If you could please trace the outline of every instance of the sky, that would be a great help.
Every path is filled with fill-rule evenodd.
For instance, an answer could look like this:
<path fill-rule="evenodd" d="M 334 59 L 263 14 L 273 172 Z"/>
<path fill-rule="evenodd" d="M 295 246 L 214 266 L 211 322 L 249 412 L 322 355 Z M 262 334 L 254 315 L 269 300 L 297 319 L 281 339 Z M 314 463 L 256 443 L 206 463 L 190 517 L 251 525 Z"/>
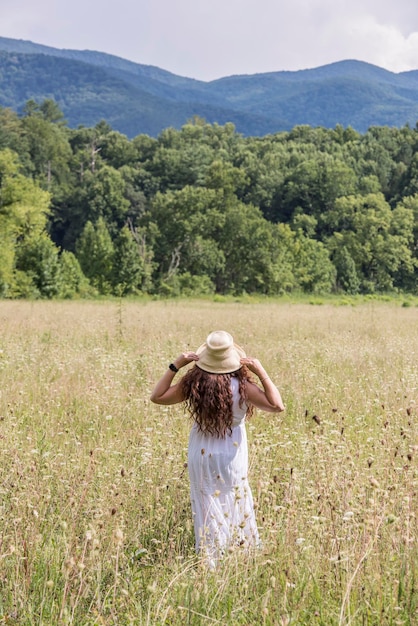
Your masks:
<path fill-rule="evenodd" d="M 418 69 L 418 2 L 414 0 L 35 0 L 0 0 L 0 36 L 27 40 L 52 47 L 107 52 L 138 63 L 156 66 L 182 76 L 208 81 L 225 76 L 313 68 L 346 59 L 365 61 L 394 72 Z"/>

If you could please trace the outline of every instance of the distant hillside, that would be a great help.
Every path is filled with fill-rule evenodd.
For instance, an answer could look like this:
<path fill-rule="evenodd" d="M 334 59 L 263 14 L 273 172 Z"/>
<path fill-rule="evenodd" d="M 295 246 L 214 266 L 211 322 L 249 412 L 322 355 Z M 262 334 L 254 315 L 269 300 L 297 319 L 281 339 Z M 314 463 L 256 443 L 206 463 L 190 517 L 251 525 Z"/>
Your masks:
<path fill-rule="evenodd" d="M 178 76 L 157 67 L 139 64 L 100 52 L 57 49 L 22 40 L 0 38 L 0 106 L 9 107 L 20 112 L 29 98 L 41 101 L 45 98 L 52 98 L 59 104 L 71 128 L 79 125 L 92 126 L 103 118 L 115 129 L 131 137 L 143 133 L 155 136 L 168 126 L 179 128 L 194 115 L 201 116 L 209 122 L 223 124 L 230 120 L 243 135 L 263 135 L 289 129 L 300 124 L 333 128 L 337 123 L 364 132 L 372 125 L 404 126 L 407 122 L 414 127 L 418 119 L 418 71 L 396 74 L 360 61 L 343 61 L 314 69 L 227 77 L 208 82 Z"/>

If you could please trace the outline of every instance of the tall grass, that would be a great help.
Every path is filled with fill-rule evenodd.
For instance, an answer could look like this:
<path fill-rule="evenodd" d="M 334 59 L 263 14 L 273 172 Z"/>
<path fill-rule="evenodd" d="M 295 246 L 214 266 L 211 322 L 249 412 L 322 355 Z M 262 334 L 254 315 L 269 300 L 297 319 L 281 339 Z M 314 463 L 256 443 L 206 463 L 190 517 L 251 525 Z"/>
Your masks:
<path fill-rule="evenodd" d="M 190 302 L 108 303 L 0 302 L 0 623 L 102 625 L 119 624 L 268 624 L 281 625 L 418 624 L 417 492 L 418 488 L 418 308 L 375 302 L 350 306 L 266 303 Z M 230 552 L 216 572 L 207 572 L 195 555 L 186 463 L 189 420 L 180 406 L 161 408 L 148 402 L 152 385 L 181 350 L 196 348 L 212 329 L 228 329 L 249 354 L 259 356 L 280 388 L 287 408 L 279 417 L 258 412 L 248 424 L 252 486 L 263 545 L 256 553 Z"/>

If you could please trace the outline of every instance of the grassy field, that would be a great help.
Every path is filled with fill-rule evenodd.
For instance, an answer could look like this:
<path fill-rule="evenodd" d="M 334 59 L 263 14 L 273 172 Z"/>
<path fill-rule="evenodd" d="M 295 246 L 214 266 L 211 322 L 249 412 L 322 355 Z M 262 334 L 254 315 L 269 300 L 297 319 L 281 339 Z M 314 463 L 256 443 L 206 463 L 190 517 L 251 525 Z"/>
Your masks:
<path fill-rule="evenodd" d="M 389 625 L 418 623 L 418 424 L 418 307 L 372 302 L 346 306 L 279 303 L 177 302 L 114 302 L 0 302 L 0 623 L 33 625 L 218 624 L 248 625 Z M 197 348 L 211 329 L 228 329 L 250 355 L 259 357 L 281 390 L 287 410 L 278 417 L 257 412 L 248 424 L 252 487 L 263 546 L 255 555 L 232 551 L 215 573 L 204 570 L 194 553 L 186 462 L 189 419 L 181 407 L 157 407 L 148 401 L 152 386 L 180 351 Z"/>

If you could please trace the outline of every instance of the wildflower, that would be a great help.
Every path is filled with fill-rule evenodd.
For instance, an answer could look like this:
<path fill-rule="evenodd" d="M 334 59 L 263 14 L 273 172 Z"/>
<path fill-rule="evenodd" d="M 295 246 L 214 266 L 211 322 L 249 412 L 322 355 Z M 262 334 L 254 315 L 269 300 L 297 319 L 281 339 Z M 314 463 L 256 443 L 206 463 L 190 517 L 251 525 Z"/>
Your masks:
<path fill-rule="evenodd" d="M 117 545 L 121 545 L 123 543 L 124 535 L 122 530 L 119 526 L 115 531 L 115 534 L 114 534 Z"/>
<path fill-rule="evenodd" d="M 152 584 L 147 587 L 147 590 L 151 593 L 155 593 L 155 592 L 157 588 L 157 582 L 155 579 Z"/>
<path fill-rule="evenodd" d="M 75 561 L 73 557 L 71 557 L 65 561 L 65 565 L 66 569 L 70 570 L 74 568 L 75 564 Z"/>

